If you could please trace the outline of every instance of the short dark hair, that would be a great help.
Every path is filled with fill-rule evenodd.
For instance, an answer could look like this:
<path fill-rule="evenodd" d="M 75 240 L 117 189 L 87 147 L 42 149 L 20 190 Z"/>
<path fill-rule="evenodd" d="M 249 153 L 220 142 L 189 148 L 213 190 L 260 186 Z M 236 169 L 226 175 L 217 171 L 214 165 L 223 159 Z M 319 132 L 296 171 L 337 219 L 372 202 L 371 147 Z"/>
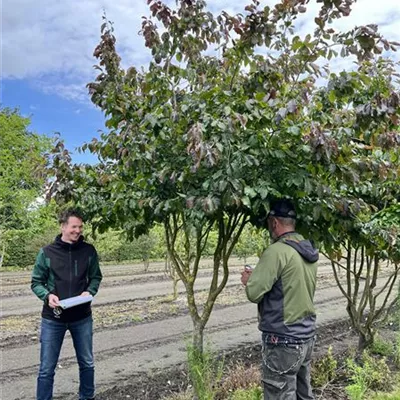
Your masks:
<path fill-rule="evenodd" d="M 74 217 L 78 218 L 83 221 L 83 216 L 82 212 L 78 209 L 74 208 L 70 208 L 61 212 L 58 219 L 60 224 L 64 224 L 67 223 L 70 217 Z"/>

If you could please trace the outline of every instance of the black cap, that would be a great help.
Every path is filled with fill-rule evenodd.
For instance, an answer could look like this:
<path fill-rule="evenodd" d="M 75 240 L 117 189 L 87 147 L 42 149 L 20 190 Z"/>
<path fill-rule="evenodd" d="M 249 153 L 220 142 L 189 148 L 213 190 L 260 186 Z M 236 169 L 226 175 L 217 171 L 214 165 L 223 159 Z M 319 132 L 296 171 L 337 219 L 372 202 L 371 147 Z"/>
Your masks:
<path fill-rule="evenodd" d="M 280 199 L 272 202 L 271 201 L 270 208 L 270 213 L 269 211 L 268 217 L 276 217 L 289 218 L 296 219 L 296 213 L 294 205 L 290 200 L 286 199 Z"/>

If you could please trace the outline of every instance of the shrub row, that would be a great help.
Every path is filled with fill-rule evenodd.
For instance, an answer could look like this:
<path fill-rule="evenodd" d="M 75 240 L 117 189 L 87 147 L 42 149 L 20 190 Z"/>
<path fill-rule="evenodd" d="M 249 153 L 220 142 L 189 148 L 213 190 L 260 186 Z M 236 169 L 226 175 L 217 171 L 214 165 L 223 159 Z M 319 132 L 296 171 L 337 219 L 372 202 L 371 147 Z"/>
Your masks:
<path fill-rule="evenodd" d="M 113 230 L 103 234 L 94 236 L 87 234 L 87 240 L 95 245 L 99 255 L 100 261 L 110 261 L 119 262 L 129 260 L 136 260 L 147 261 L 151 259 L 164 259 L 166 256 L 166 248 L 163 230 L 161 226 L 157 226 L 147 235 L 143 235 L 131 241 L 127 240 L 122 232 Z M 3 266 L 11 266 L 24 268 L 33 264 L 40 248 L 53 241 L 58 232 L 58 228 L 55 226 L 42 232 L 33 232 L 29 229 L 21 230 L 10 230 L 5 235 L 6 249 L 4 257 Z M 236 247 L 235 255 L 242 258 L 246 263 L 246 258 L 255 255 L 259 255 L 265 244 L 265 233 L 255 231 L 254 229 L 250 227 L 243 232 L 240 240 Z M 203 255 L 206 257 L 212 255 L 217 241 L 216 233 L 211 231 L 208 244 L 205 248 Z M 91 229 L 87 227 L 87 233 Z"/>

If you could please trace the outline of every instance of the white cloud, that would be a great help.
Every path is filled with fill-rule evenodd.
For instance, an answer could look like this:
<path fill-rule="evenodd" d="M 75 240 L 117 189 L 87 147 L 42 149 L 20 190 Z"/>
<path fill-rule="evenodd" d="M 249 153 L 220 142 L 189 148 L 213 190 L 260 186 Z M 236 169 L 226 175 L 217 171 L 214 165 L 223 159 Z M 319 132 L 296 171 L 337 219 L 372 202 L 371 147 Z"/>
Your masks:
<path fill-rule="evenodd" d="M 134 7 L 131 0 L 106 0 L 102 1 L 90 0 L 52 0 L 51 2 L 43 0 L 3 0 L 2 25 L 2 76 L 7 79 L 26 79 L 47 93 L 56 93 L 65 98 L 77 101 L 87 101 L 88 97 L 85 86 L 96 74 L 92 67 L 97 62 L 92 53 L 100 39 L 100 26 L 102 22 L 103 9 L 107 11 L 107 17 L 114 22 L 118 39 L 118 46 L 122 51 L 123 57 L 129 61 L 144 62 L 146 51 L 141 37 L 137 34 L 140 29 L 140 17 L 147 12 L 146 1 L 139 1 Z"/>
<path fill-rule="evenodd" d="M 86 87 L 86 83 L 92 78 L 87 73 L 87 77 L 86 81 L 83 81 L 81 76 L 76 75 L 76 83 L 73 80 L 73 76 L 69 78 L 73 81 L 64 82 L 60 79 L 55 76 L 48 76 L 44 75 L 34 80 L 33 85 L 44 93 L 49 94 L 56 94 L 65 99 L 80 103 L 85 103 L 89 101 L 88 91 Z M 82 71 L 82 76 L 86 73 Z"/>
<path fill-rule="evenodd" d="M 145 64 L 149 57 L 149 52 L 144 46 L 143 39 L 139 34 L 143 15 L 150 15 L 146 0 L 21 0 L 3 0 L 2 25 L 2 67 L 3 77 L 7 79 L 27 79 L 47 93 L 56 93 L 65 98 L 80 102 L 89 101 L 85 85 L 96 75 L 91 66 L 97 61 L 91 55 L 101 36 L 99 31 L 103 9 L 107 11 L 107 17 L 114 22 L 117 44 L 125 66 L 132 64 L 139 66 Z M 381 31 L 388 39 L 400 41 L 400 35 L 397 24 L 400 19 L 400 0 L 359 0 L 354 6 L 352 15 L 339 21 L 336 26 L 341 29 L 349 29 L 355 26 L 370 23 L 378 23 L 381 27 Z M 239 12 L 251 0 L 209 0 L 209 7 L 214 12 L 224 9 L 231 13 Z M 310 11 L 298 20 L 301 32 L 312 30 L 314 11 L 317 7 L 315 0 L 311 0 Z M 276 0 L 267 0 L 260 3 L 274 5 Z M 176 1 L 168 0 L 172 6 Z"/>

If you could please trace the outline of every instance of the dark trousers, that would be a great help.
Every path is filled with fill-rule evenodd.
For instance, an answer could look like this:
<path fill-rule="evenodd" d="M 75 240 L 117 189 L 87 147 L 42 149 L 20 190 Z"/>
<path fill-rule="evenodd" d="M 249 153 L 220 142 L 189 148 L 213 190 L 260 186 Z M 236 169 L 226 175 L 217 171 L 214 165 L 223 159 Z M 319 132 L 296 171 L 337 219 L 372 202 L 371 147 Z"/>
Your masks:
<path fill-rule="evenodd" d="M 281 340 L 277 340 L 274 336 L 272 341 L 271 336 L 264 333 L 262 347 L 263 369 L 264 400 L 314 400 L 310 381 L 311 361 L 315 339 L 312 338 L 303 342 L 297 342 Z"/>

